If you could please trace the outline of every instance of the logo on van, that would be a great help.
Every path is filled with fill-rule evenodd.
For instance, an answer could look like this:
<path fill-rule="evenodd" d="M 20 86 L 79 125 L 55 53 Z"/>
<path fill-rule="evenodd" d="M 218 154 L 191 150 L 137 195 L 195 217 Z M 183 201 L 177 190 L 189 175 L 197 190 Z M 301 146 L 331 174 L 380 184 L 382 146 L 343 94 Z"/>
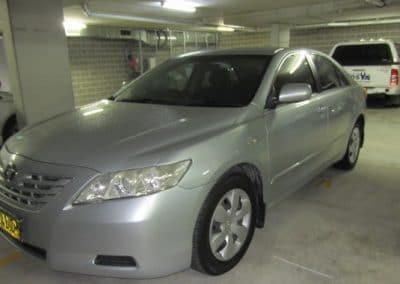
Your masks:
<path fill-rule="evenodd" d="M 371 77 L 369 73 L 368 75 L 366 72 L 362 72 L 358 73 L 353 73 L 352 76 L 354 80 L 359 81 L 370 81 Z"/>

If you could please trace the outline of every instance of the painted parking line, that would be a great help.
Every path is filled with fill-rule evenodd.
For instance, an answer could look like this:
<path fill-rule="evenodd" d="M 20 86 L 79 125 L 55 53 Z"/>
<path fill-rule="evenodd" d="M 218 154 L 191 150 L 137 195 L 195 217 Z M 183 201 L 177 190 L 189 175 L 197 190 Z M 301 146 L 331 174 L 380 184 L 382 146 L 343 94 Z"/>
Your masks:
<path fill-rule="evenodd" d="M 332 185 L 332 180 L 328 180 L 330 179 L 322 181 L 322 183 L 320 185 L 327 189 L 330 189 Z"/>
<path fill-rule="evenodd" d="M 334 278 L 333 276 L 316 270 L 294 262 L 288 260 L 281 257 L 275 256 L 271 256 L 274 258 L 280 261 L 285 263 L 299 268 L 303 270 L 320 276 L 328 279 L 333 280 Z"/>
<path fill-rule="evenodd" d="M 17 252 L 14 252 L 4 257 L 0 258 L 0 268 L 4 266 L 8 265 L 16 261 L 21 258 L 21 253 Z"/>

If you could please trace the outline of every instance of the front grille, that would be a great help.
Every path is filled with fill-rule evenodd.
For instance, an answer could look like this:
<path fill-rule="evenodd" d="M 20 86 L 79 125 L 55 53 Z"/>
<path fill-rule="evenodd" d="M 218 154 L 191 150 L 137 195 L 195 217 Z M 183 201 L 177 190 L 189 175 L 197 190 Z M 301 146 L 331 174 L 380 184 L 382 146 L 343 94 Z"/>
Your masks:
<path fill-rule="evenodd" d="M 25 208 L 33 210 L 37 210 L 49 202 L 51 198 L 58 194 L 73 178 L 41 174 L 30 174 L 11 169 L 0 167 L 0 196 L 9 200 Z"/>

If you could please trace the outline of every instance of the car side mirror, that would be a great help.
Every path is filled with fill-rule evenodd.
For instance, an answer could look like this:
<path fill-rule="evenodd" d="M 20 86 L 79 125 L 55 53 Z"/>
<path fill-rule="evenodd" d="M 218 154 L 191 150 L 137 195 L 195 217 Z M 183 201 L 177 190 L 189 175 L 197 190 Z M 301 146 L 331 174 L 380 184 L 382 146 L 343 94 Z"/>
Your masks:
<path fill-rule="evenodd" d="M 309 84 L 301 83 L 289 83 L 284 85 L 281 89 L 279 96 L 279 103 L 291 103 L 303 101 L 310 99 L 312 94 L 312 89 L 310 85 Z"/>

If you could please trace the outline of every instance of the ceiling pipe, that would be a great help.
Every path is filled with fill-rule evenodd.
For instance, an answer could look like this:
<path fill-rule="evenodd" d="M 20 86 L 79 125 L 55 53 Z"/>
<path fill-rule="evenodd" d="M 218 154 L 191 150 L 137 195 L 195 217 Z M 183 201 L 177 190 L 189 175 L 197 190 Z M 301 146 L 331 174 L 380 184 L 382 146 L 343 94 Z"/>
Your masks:
<path fill-rule="evenodd" d="M 370 25 L 389 24 L 396 23 L 400 23 L 400 18 L 396 18 L 398 19 L 379 19 L 369 20 L 359 21 L 339 22 L 333 22 L 317 24 L 306 25 L 298 26 L 294 26 L 293 29 L 310 29 L 314 28 L 331 27 L 342 27 L 357 26 Z"/>
<path fill-rule="evenodd" d="M 296 6 L 265 11 L 263 10 L 224 16 L 225 23 L 230 24 L 240 21 L 244 21 L 248 25 L 257 25 L 257 22 L 266 21 L 270 24 L 279 23 L 296 26 L 298 21 L 302 21 L 304 24 L 299 27 L 318 26 L 327 26 L 328 22 L 353 21 L 355 20 L 347 20 L 352 18 L 355 14 L 359 21 L 367 21 L 371 19 L 385 19 L 391 17 L 399 18 L 398 13 L 400 6 L 399 0 L 388 0 L 384 1 L 376 0 L 370 0 L 375 1 L 383 2 L 385 6 L 378 9 L 371 5 L 367 5 L 365 1 L 355 0 L 338 0 L 334 2 L 328 2 L 307 6 Z M 305 23 L 311 22 L 309 25 Z M 363 13 L 367 14 L 364 17 Z M 263 26 L 258 27 L 263 29 Z M 374 4 L 380 4 L 377 2 Z"/>
<path fill-rule="evenodd" d="M 88 17 L 108 19 L 117 20 L 121 20 L 150 23 L 164 25 L 169 25 L 184 26 L 191 29 L 195 29 L 199 31 L 203 31 L 218 32 L 218 25 L 211 25 L 188 22 L 165 20 L 147 17 L 143 17 L 131 15 L 127 15 L 111 13 L 101 12 L 91 10 L 87 2 L 86 2 L 81 5 L 82 12 Z M 250 28 L 242 26 L 235 26 L 225 25 L 235 29 L 235 30 L 247 32 L 252 32 L 257 31 L 253 28 Z"/>
<path fill-rule="evenodd" d="M 386 5 L 385 1 L 381 0 L 365 0 L 366 2 L 375 6 L 379 8 L 382 8 L 386 6 Z"/>
<path fill-rule="evenodd" d="M 88 3 L 86 2 L 81 5 L 82 10 L 86 16 L 96 18 L 110 19 L 119 20 L 123 20 L 141 22 L 145 22 L 158 24 L 169 25 L 178 25 L 191 26 L 195 25 L 195 24 L 187 22 L 180 22 L 160 19 L 154 18 L 144 17 L 129 15 L 118 14 L 92 11 L 89 7 Z"/>

